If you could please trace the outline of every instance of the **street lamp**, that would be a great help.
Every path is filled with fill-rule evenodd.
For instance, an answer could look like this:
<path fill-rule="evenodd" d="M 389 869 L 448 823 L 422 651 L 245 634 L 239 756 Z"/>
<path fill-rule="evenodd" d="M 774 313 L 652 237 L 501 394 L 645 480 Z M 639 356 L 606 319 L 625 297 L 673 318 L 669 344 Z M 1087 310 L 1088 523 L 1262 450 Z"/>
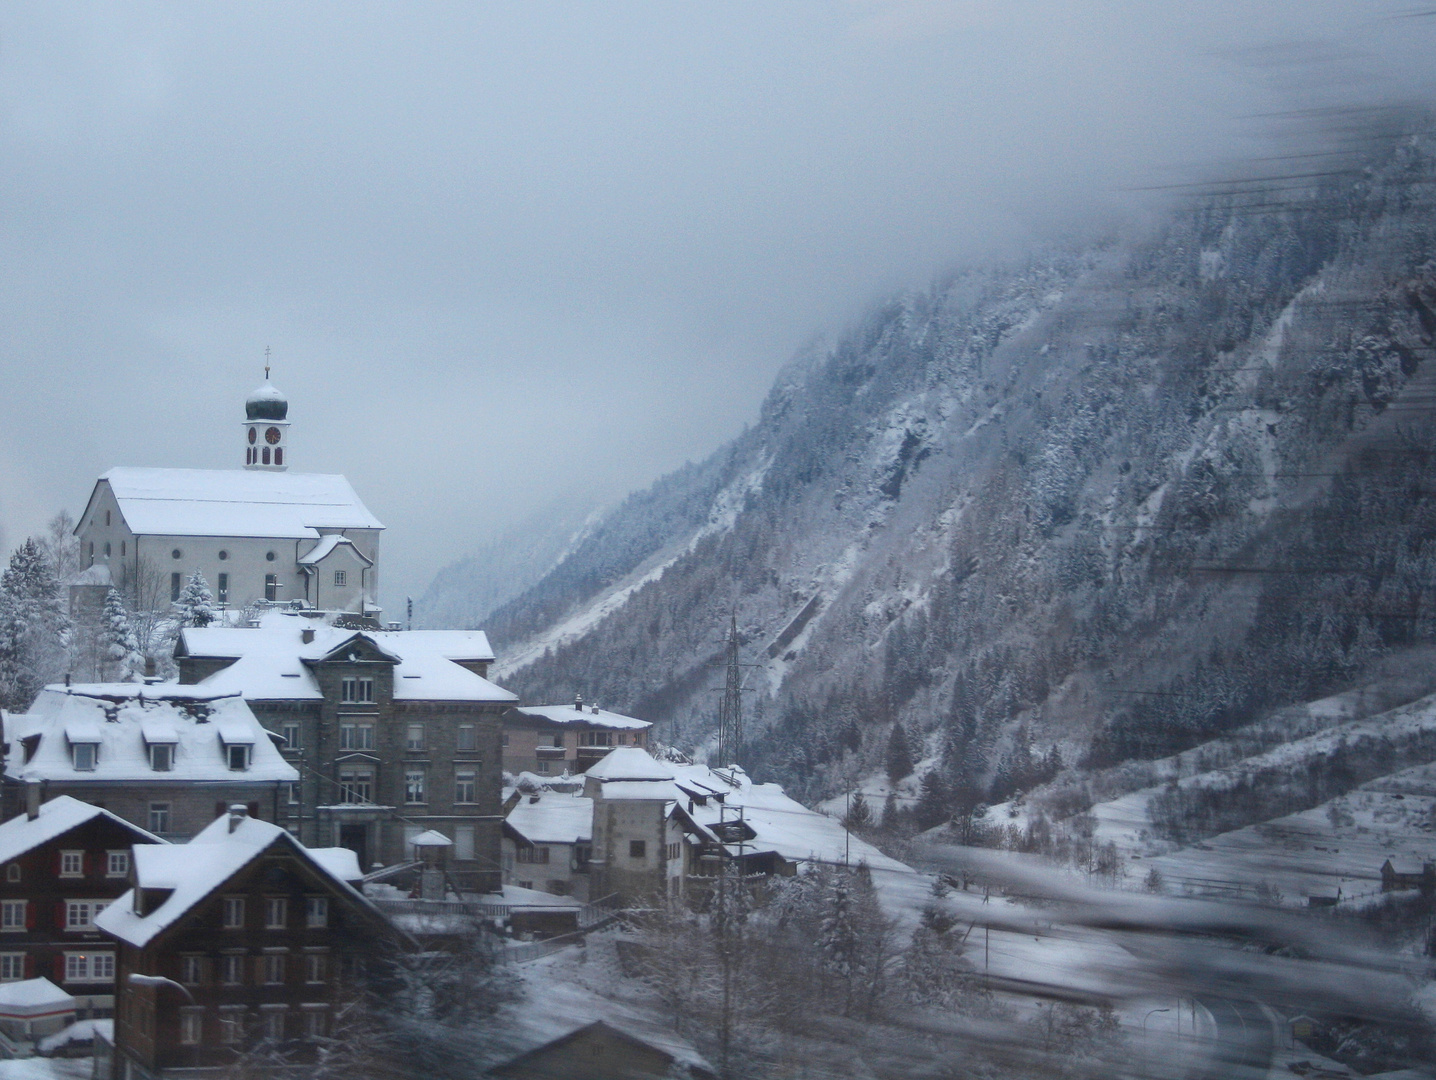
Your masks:
<path fill-rule="evenodd" d="M 1147 1028 L 1147 1022 L 1150 1016 L 1156 1013 L 1166 1013 L 1172 1010 L 1169 1008 L 1158 1008 L 1148 1011 L 1144 1018 L 1143 1018 L 1142 1029 L 1143 1034 L 1145 1035 Z"/>

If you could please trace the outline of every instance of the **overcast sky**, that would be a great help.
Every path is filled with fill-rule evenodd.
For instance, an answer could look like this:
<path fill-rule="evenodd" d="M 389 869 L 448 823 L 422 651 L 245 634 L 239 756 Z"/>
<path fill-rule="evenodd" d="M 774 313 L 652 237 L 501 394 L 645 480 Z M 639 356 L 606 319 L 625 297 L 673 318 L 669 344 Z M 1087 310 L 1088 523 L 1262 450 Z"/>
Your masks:
<path fill-rule="evenodd" d="M 1259 115 L 1330 91 L 1375 97 L 1423 92 L 1436 19 L 1387 17 L 1432 6 L 1376 0 L 1036 0 L 490 3 L 60 4 L 10 2 L 0 10 L 0 539 L 9 548 L 63 507 L 78 514 L 97 474 L 115 464 L 238 468 L 243 396 L 261 380 L 264 348 L 273 347 L 274 381 L 290 396 L 294 467 L 344 473 L 385 523 L 383 599 L 392 610 L 476 541 L 561 496 L 618 495 L 718 446 L 751 419 L 777 368 L 808 339 L 835 333 L 890 290 L 922 285 L 943 268 L 1132 211 L 1131 185 L 1172 182 L 1258 150 Z"/>

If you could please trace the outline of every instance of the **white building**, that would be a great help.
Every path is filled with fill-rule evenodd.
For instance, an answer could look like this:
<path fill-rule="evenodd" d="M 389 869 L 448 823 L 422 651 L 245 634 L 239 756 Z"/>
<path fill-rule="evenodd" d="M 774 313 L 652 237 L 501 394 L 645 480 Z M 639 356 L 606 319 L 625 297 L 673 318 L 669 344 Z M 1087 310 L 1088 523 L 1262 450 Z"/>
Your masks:
<path fill-rule="evenodd" d="M 257 601 L 302 601 L 305 606 L 326 610 L 377 613 L 379 537 L 384 525 L 366 508 L 343 475 L 291 473 L 289 469 L 287 401 L 268 381 L 248 398 L 242 431 L 243 469 L 227 470 L 115 467 L 100 477 L 75 528 L 85 566 L 108 565 L 112 579 L 137 609 L 152 610 L 176 598 L 191 573 L 200 570 L 220 603 L 235 608 Z"/>

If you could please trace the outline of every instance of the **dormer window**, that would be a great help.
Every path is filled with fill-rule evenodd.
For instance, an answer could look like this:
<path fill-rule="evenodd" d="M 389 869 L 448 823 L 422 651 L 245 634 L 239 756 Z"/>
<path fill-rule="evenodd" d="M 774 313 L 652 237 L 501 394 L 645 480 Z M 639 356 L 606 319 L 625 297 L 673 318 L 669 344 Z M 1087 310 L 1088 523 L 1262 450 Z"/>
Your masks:
<path fill-rule="evenodd" d="M 250 747 L 244 743 L 226 746 L 228 768 L 233 771 L 246 771 L 249 767 L 249 757 Z"/>
<path fill-rule="evenodd" d="M 371 703 L 375 702 L 374 691 L 374 682 L 373 678 L 344 677 L 341 681 L 341 703 Z"/>
<path fill-rule="evenodd" d="M 162 772 L 172 771 L 174 762 L 174 745 L 167 743 L 156 743 L 149 746 L 150 765 L 153 771 Z"/>
<path fill-rule="evenodd" d="M 73 764 L 76 771 L 95 771 L 98 757 L 98 743 L 79 742 L 72 744 Z"/>

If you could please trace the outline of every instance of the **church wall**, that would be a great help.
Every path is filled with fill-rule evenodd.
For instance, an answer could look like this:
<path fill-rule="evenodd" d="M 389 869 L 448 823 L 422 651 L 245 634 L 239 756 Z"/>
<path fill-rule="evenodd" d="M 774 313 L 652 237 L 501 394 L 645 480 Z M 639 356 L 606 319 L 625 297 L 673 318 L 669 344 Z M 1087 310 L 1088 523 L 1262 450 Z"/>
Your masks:
<path fill-rule="evenodd" d="M 374 572 L 360 559 L 353 548 L 343 545 L 338 547 L 314 567 L 309 599 L 316 607 L 326 610 L 357 611 L 367 583 Z M 336 572 L 344 574 L 344 584 L 336 584 Z"/>
<path fill-rule="evenodd" d="M 169 536 L 143 536 L 138 539 L 141 559 L 160 575 L 160 602 L 169 604 L 173 574 L 179 572 L 181 588 L 195 570 L 201 571 L 217 601 L 220 597 L 220 574 L 228 575 L 227 608 L 240 608 L 256 600 L 265 599 L 265 575 L 274 574 L 278 582 L 277 599 L 284 601 L 305 597 L 305 580 L 297 561 L 301 548 L 312 546 L 312 541 L 291 538 Z M 173 557 L 176 550 L 180 552 L 180 558 Z M 228 557 L 220 559 L 221 551 Z"/>

